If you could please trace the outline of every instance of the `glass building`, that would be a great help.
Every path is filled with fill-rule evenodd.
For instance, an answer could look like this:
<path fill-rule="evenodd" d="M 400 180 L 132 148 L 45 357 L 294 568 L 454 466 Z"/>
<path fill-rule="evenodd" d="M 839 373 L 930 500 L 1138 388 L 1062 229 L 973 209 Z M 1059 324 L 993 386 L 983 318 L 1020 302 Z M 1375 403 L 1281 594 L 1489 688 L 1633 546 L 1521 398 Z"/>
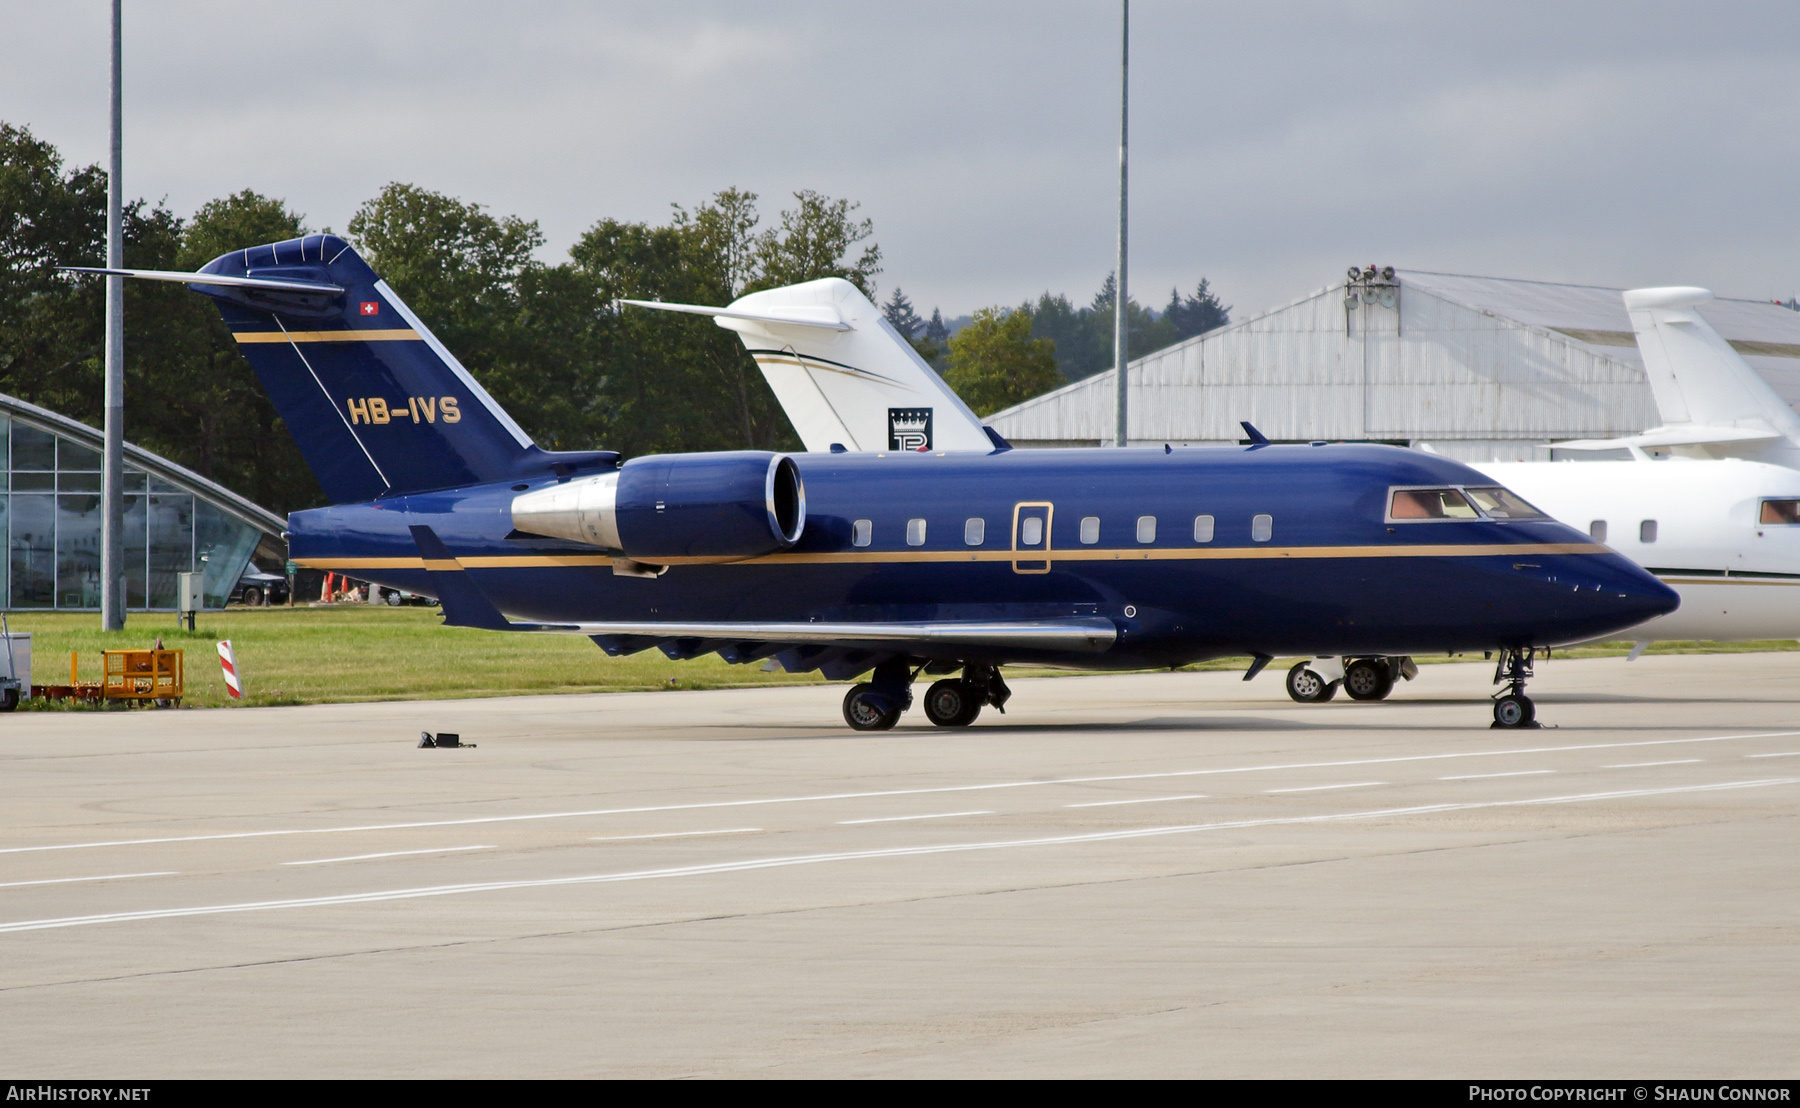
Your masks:
<path fill-rule="evenodd" d="M 0 591 L 9 609 L 98 610 L 100 603 L 101 487 L 102 431 L 14 398 L 0 395 L 0 532 L 10 554 L 0 565 Z M 127 608 L 137 610 L 174 610 L 178 572 L 202 571 L 206 606 L 221 608 L 255 552 L 283 559 L 285 519 L 206 479 L 143 449 L 125 444 L 124 545 Z"/>

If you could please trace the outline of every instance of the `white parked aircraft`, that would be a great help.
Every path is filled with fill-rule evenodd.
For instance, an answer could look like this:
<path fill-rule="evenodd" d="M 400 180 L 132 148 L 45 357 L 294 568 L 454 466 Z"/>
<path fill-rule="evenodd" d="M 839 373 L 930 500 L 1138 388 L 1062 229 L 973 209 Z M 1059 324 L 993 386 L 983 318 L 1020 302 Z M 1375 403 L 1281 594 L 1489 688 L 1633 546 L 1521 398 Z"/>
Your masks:
<path fill-rule="evenodd" d="M 1634 659 L 1655 639 L 1748 640 L 1800 637 L 1800 418 L 1694 309 L 1714 298 L 1709 290 L 1685 287 L 1631 290 L 1623 294 L 1663 425 L 1631 437 L 1558 443 L 1558 449 L 1625 451 L 1630 460 L 1473 465 L 1559 520 L 1583 529 L 1650 570 L 1682 595 L 1681 608 L 1632 630 Z M 809 450 L 981 449 L 1002 444 L 848 281 L 826 279 L 743 297 L 725 309 L 632 301 L 645 307 L 705 314 L 739 333 Z M 1356 699 L 1382 699 L 1398 679 L 1418 672 L 1409 657 L 1302 661 L 1288 672 L 1288 691 L 1297 701 L 1329 700 L 1341 684 Z M 1472 501 L 1463 510 L 1472 517 L 1490 508 Z"/>

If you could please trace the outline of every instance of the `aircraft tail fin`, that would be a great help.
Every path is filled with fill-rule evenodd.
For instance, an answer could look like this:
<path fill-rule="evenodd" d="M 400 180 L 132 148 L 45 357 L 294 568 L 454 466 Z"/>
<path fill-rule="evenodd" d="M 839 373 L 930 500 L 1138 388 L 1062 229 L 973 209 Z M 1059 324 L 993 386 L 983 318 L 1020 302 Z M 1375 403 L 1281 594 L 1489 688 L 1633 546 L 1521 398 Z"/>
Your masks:
<path fill-rule="evenodd" d="M 331 234 L 311 236 L 239 250 L 214 259 L 196 273 L 121 271 L 130 276 L 182 282 L 213 299 L 331 502 L 344 503 L 425 490 L 504 480 L 540 469 L 568 472 L 617 462 L 613 452 L 557 453 L 542 451 L 347 242 Z"/>
<path fill-rule="evenodd" d="M 1696 310 L 1714 298 L 1710 291 L 1692 286 L 1628 290 L 1623 295 L 1663 425 L 1664 438 L 1710 443 L 1749 442 L 1782 438 L 1800 446 L 1800 417 Z M 1685 428 L 1692 433 L 1682 437 L 1677 430 Z"/>
<path fill-rule="evenodd" d="M 720 326 L 737 332 L 809 451 L 824 452 L 837 446 L 849 451 L 919 450 L 992 450 L 1006 448 L 854 285 L 836 277 L 748 294 L 724 308 L 629 300 L 623 303 L 656 309 L 708 315 Z"/>

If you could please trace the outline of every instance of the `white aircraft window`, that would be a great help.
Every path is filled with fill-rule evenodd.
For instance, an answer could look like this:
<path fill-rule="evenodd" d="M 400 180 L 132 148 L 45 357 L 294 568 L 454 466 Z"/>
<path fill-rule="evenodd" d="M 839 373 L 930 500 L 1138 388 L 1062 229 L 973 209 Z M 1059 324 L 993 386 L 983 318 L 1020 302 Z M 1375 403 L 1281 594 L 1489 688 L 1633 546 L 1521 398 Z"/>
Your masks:
<path fill-rule="evenodd" d="M 1136 527 L 1136 538 L 1139 543 L 1145 544 L 1154 543 L 1156 534 L 1156 517 L 1151 515 L 1138 516 Z"/>
<path fill-rule="evenodd" d="M 1639 535 L 1639 543 L 1650 544 L 1657 541 L 1658 525 L 1656 520 L 1645 520 L 1640 522 Z"/>
<path fill-rule="evenodd" d="M 1777 499 L 1762 501 L 1759 523 L 1770 524 L 1793 524 L 1800 523 L 1800 499 Z"/>
<path fill-rule="evenodd" d="M 922 518 L 913 518 L 908 521 L 906 531 L 906 541 L 909 546 L 922 546 L 926 538 L 926 520 Z"/>
<path fill-rule="evenodd" d="M 1480 516 L 1473 504 L 1457 488 L 1433 488 L 1429 489 L 1400 489 L 1392 491 L 1389 512 L 1389 520 L 1476 519 Z"/>
<path fill-rule="evenodd" d="M 1251 538 L 1257 542 L 1268 542 L 1272 536 L 1272 516 L 1268 514 L 1258 514 L 1252 519 Z"/>
<path fill-rule="evenodd" d="M 1033 516 L 1023 520 L 1020 525 L 1019 541 L 1022 546 L 1033 547 L 1041 543 L 1044 536 L 1044 521 L 1041 517 Z"/>
<path fill-rule="evenodd" d="M 1488 517 L 1498 519 L 1528 519 L 1546 518 L 1542 512 L 1509 490 L 1501 487 L 1481 487 L 1462 490 Z"/>
<path fill-rule="evenodd" d="M 1079 539 L 1081 543 L 1091 545 L 1098 542 L 1100 522 L 1099 517 L 1089 516 L 1081 518 L 1079 532 Z"/>
<path fill-rule="evenodd" d="M 970 517 L 965 521 L 964 538 L 965 544 L 969 546 L 979 546 L 983 544 L 985 531 L 985 519 L 980 517 Z"/>
<path fill-rule="evenodd" d="M 1607 541 L 1608 528 L 1606 520 L 1597 520 L 1591 522 L 1588 530 L 1591 538 L 1596 542 L 1603 543 Z"/>
<path fill-rule="evenodd" d="M 1213 515 L 1199 515 L 1195 517 L 1193 531 L 1195 543 L 1210 543 L 1214 536 L 1215 521 Z"/>
<path fill-rule="evenodd" d="M 868 547 L 872 540 L 872 521 L 865 519 L 858 519 L 853 521 L 852 530 L 852 541 L 854 547 Z"/>

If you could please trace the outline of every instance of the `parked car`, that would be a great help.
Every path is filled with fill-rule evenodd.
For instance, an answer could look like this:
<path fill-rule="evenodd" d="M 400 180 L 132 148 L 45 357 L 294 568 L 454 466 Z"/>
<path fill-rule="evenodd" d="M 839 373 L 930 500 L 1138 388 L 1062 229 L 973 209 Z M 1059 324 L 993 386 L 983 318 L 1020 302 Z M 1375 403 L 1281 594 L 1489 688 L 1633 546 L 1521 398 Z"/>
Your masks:
<path fill-rule="evenodd" d="M 249 606 L 262 606 L 266 601 L 270 604 L 286 604 L 289 600 L 290 589 L 286 578 L 260 570 L 251 564 L 242 575 L 228 598 L 228 603 L 239 603 Z"/>

